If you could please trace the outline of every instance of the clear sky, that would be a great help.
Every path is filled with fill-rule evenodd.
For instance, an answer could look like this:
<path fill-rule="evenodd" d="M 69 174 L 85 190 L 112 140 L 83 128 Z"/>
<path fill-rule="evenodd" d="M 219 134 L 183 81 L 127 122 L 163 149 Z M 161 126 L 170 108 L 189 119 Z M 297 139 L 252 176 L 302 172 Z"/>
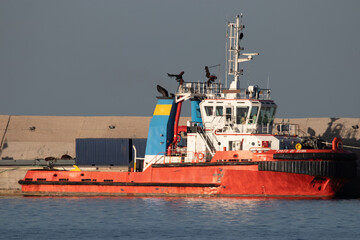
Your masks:
<path fill-rule="evenodd" d="M 167 77 L 166 72 L 175 73 L 185 71 L 184 80 L 189 81 L 205 81 L 204 66 L 221 64 L 220 78 L 224 79 L 226 19 L 234 21 L 237 14 L 243 13 L 245 28 L 243 43 L 246 52 L 260 52 L 253 61 L 244 65 L 245 72 L 241 86 L 246 87 L 249 83 L 265 87 L 269 76 L 272 97 L 278 104 L 277 116 L 285 118 L 306 117 L 360 117 L 360 79 L 359 74 L 360 64 L 360 1 L 307 1 L 252 1 L 212 1 L 194 0 L 190 1 L 86 0 L 0 0 L 0 114 L 23 115 L 126 116 L 150 116 L 155 108 L 157 83 L 173 93 L 178 83 Z M 218 70 L 211 69 L 218 75 Z"/>

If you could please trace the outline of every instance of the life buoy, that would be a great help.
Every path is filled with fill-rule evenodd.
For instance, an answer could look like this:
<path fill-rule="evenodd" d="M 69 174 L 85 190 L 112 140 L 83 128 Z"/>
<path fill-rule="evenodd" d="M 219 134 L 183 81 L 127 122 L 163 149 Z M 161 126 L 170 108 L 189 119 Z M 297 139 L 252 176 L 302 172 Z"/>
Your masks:
<path fill-rule="evenodd" d="M 201 151 L 200 153 L 197 153 L 197 159 L 200 161 L 204 159 L 204 155 Z"/>
<path fill-rule="evenodd" d="M 335 137 L 332 142 L 332 150 L 341 150 L 343 149 L 343 145 L 342 140 L 343 139 Z"/>

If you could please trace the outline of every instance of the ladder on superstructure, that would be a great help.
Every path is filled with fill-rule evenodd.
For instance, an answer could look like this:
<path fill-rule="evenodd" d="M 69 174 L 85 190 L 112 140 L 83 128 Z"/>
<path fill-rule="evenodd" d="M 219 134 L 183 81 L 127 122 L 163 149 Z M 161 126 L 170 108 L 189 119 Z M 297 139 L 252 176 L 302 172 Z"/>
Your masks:
<path fill-rule="evenodd" d="M 211 140 L 204 130 L 203 129 L 202 127 L 199 127 L 198 130 L 199 135 L 202 137 L 211 153 L 213 155 L 215 154 L 216 150 Z"/>

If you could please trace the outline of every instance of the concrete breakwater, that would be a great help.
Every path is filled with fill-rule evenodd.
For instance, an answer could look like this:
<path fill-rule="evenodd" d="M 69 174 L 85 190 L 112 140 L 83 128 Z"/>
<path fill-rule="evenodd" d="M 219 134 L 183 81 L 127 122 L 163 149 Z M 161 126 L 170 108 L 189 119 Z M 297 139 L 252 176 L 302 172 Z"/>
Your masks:
<path fill-rule="evenodd" d="M 151 117 L 78 117 L 56 116 L 14 116 L 0 115 L 0 127 L 1 147 L 0 159 L 7 159 L 22 160 L 43 159 L 50 157 L 61 158 L 62 155 L 68 155 L 74 158 L 76 157 L 75 150 L 75 139 L 80 138 L 147 138 L 147 130 Z"/>
<path fill-rule="evenodd" d="M 61 116 L 18 116 L 0 115 L 0 132 L 1 146 L 0 159 L 28 160 L 41 159 L 48 157 L 61 158 L 64 154 L 76 158 L 75 147 L 75 139 L 80 138 L 147 138 L 148 129 L 151 117 L 126 117 L 122 116 L 100 117 L 83 117 Z M 296 124 L 299 130 L 299 135 L 319 136 L 326 141 L 331 142 L 334 137 L 342 137 L 345 145 L 354 146 L 360 148 L 360 129 L 355 127 L 360 125 L 360 118 L 303 118 L 301 119 L 275 119 L 276 123 L 288 123 Z M 180 125 L 185 125 L 190 118 L 186 117 L 180 119 Z M 356 148 L 352 148 L 353 152 L 360 153 Z"/>
<path fill-rule="evenodd" d="M 9 166 L 7 167 L 0 167 L 0 195 L 20 195 L 21 193 L 21 185 L 17 182 L 21 179 L 23 179 L 28 169 L 36 169 L 40 167 L 25 167 Z"/>

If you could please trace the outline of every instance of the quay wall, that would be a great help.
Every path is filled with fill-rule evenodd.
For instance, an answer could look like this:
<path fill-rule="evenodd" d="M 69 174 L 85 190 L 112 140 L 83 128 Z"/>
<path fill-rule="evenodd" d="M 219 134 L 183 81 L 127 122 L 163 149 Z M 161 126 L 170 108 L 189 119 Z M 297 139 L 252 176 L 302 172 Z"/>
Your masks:
<path fill-rule="evenodd" d="M 76 158 L 75 147 L 75 139 L 80 138 L 147 138 L 148 129 L 151 117 L 137 117 L 117 116 L 95 117 L 73 116 L 18 116 L 0 115 L 0 136 L 1 142 L 0 155 L 0 159 L 28 160 L 43 159 L 50 157 L 61 158 L 64 154 Z M 344 145 L 354 146 L 360 149 L 360 129 L 355 128 L 360 125 L 360 118 L 312 118 L 284 119 L 278 118 L 274 122 L 297 124 L 299 131 L 299 135 L 319 136 L 326 141 L 331 142 L 334 137 L 339 136 L 343 138 Z M 189 116 L 180 119 L 180 125 L 186 125 L 186 121 L 190 120 Z M 353 148 L 352 151 L 358 153 L 359 149 Z"/>
<path fill-rule="evenodd" d="M 0 195 L 21 195 L 21 185 L 17 183 L 19 180 L 24 178 L 26 173 L 29 169 L 35 169 L 39 167 L 23 167 L 13 166 L 9 166 L 7 167 L 0 167 Z"/>
<path fill-rule="evenodd" d="M 75 138 L 147 138 L 147 133 L 151 117 L 125 117 L 121 116 L 103 117 L 83 117 L 61 116 L 18 116 L 0 115 L 0 138 L 1 142 L 0 161 L 8 159 L 21 160 L 28 160 L 43 159 L 47 157 L 61 158 L 65 154 L 75 158 Z M 290 123 L 298 126 L 300 136 L 305 135 L 318 136 L 326 141 L 331 142 L 334 136 L 342 136 L 344 144 L 355 147 L 349 150 L 356 152 L 360 160 L 360 150 L 355 148 L 360 148 L 360 130 L 355 126 L 360 126 L 360 118 L 302 118 L 300 119 L 276 119 L 275 123 Z M 21 194 L 21 188 L 17 181 L 23 179 L 27 170 L 35 167 L 26 167 L 11 166 L 0 168 L 0 195 L 9 194 Z M 180 119 L 180 125 L 185 125 L 190 118 L 186 117 Z M 359 189 L 356 191 L 360 194 L 360 178 L 358 178 L 355 185 Z"/>
<path fill-rule="evenodd" d="M 61 158 L 64 154 L 76 158 L 75 149 L 75 140 L 78 138 L 146 138 L 151 117 L 83 117 L 61 116 L 12 116 L 0 115 L 0 132 L 2 141 L 1 146 L 0 159 L 28 160 L 39 159 L 44 159 L 47 157 Z M 180 121 L 180 124 L 186 124 L 186 118 Z"/>

